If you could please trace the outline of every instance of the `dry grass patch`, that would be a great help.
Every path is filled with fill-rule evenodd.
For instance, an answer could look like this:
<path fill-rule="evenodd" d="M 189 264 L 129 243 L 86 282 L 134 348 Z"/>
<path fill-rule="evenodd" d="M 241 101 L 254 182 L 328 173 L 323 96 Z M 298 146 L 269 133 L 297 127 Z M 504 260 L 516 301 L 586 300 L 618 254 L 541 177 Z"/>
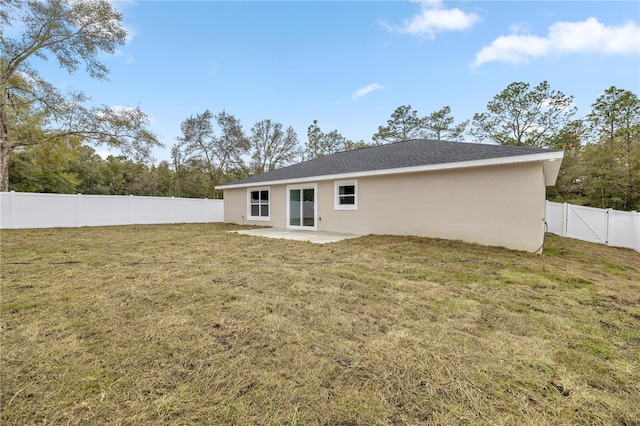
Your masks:
<path fill-rule="evenodd" d="M 233 226 L 217 224 L 2 231 L 2 322 L 1 399 L 2 424 L 288 424 L 365 425 L 376 424 L 640 424 L 640 254 L 630 251 L 549 236 L 543 256 L 455 242 L 408 237 L 371 236 L 325 245 L 269 239 L 227 233 Z"/>

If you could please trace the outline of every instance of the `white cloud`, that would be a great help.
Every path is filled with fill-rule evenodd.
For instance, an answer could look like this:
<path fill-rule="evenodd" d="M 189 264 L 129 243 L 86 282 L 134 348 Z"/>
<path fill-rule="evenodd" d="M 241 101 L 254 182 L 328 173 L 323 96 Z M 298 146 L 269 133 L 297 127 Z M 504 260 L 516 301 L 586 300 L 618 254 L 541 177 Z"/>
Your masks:
<path fill-rule="evenodd" d="M 395 31 L 395 27 L 384 20 L 378 20 L 377 23 L 386 30 L 391 33 Z"/>
<path fill-rule="evenodd" d="M 127 33 L 125 39 L 125 45 L 130 43 L 137 34 L 137 31 L 131 27 L 126 25 L 123 25 Z"/>
<path fill-rule="evenodd" d="M 442 0 L 422 0 L 415 2 L 420 4 L 420 12 L 403 22 L 402 25 L 396 26 L 391 25 L 385 22 L 379 22 L 380 25 L 393 32 L 404 33 L 416 36 L 422 36 L 433 39 L 438 32 L 449 31 L 461 31 L 469 28 L 481 19 L 477 14 L 465 12 L 458 8 L 449 9 L 444 7 Z"/>
<path fill-rule="evenodd" d="M 359 89 L 354 92 L 352 96 L 352 100 L 356 100 L 374 91 L 379 90 L 384 88 L 385 87 L 377 83 L 375 83 Z"/>
<path fill-rule="evenodd" d="M 129 64 L 134 62 L 134 56 L 130 53 L 126 51 L 121 49 L 117 49 L 112 56 L 117 57 L 124 58 L 125 63 Z"/>
<path fill-rule="evenodd" d="M 640 54 L 640 27 L 635 22 L 629 22 L 619 26 L 607 26 L 599 22 L 595 17 L 591 17 L 581 22 L 557 22 L 550 26 L 548 33 L 546 37 L 524 34 L 515 34 L 499 37 L 476 54 L 473 66 L 476 67 L 488 62 L 527 63 L 534 58 L 553 55 L 558 56 L 573 54 L 635 55 Z"/>
<path fill-rule="evenodd" d="M 517 22 L 510 25 L 509 30 L 512 34 L 517 34 L 530 33 L 532 30 L 531 26 L 528 23 L 524 22 Z"/>
<path fill-rule="evenodd" d="M 492 42 L 490 46 L 484 48 L 477 54 L 473 65 L 476 67 L 484 63 L 495 61 L 508 62 L 513 64 L 524 63 L 528 63 L 530 57 L 535 57 L 544 55 L 548 53 L 548 41 L 537 36 L 529 35 L 510 35 L 508 36 L 501 36 Z"/>

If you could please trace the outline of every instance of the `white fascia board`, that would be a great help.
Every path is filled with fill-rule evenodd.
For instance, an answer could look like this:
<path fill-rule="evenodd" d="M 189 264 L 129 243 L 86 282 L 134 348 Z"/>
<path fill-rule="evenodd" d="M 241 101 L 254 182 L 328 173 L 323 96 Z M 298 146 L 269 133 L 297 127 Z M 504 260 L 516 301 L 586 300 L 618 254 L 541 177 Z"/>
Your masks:
<path fill-rule="evenodd" d="M 313 176 L 298 178 L 237 184 L 222 185 L 216 186 L 216 189 L 231 189 L 275 185 L 312 182 L 331 180 L 343 180 L 374 176 L 392 175 L 399 174 L 457 169 L 499 165 L 538 162 L 548 162 L 561 161 L 564 155 L 563 151 L 550 152 L 477 160 L 408 167 L 337 174 Z M 547 177 L 545 171 L 545 180 L 555 182 L 555 178 L 551 179 Z"/>

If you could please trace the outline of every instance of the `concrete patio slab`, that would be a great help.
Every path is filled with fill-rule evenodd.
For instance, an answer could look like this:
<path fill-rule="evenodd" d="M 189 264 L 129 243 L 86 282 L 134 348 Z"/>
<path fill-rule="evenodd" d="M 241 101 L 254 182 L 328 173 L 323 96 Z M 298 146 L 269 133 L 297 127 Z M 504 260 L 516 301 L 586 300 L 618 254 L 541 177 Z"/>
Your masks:
<path fill-rule="evenodd" d="M 231 231 L 229 232 L 255 236 L 259 236 L 269 238 L 294 240 L 297 241 L 307 241 L 318 244 L 323 244 L 341 241 L 347 239 L 360 237 L 361 235 L 356 234 L 321 231 L 294 230 L 275 228 L 260 228 L 258 229 Z"/>

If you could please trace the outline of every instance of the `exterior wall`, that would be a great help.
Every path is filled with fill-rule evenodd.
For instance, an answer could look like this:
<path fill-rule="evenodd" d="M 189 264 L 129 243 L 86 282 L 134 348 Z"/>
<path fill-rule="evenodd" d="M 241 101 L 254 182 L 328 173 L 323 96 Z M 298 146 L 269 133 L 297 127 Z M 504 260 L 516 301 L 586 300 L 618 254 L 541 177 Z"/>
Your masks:
<path fill-rule="evenodd" d="M 327 230 L 368 234 L 413 235 L 465 241 L 535 252 L 543 243 L 545 195 L 544 177 L 541 163 L 463 169 L 415 174 L 372 177 L 358 179 L 358 211 L 337 211 L 333 209 L 333 182 L 324 182 L 319 185 L 320 215 L 319 230 Z"/>
<path fill-rule="evenodd" d="M 542 162 L 508 165 L 358 178 L 358 211 L 334 210 L 334 180 L 318 182 L 318 230 L 364 234 L 411 235 L 458 240 L 533 252 L 540 248 L 544 239 L 545 188 Z M 271 185 L 271 222 L 242 221 L 241 216 L 247 214 L 247 188 L 225 190 L 225 221 L 286 228 L 286 185 Z"/>
<path fill-rule="evenodd" d="M 258 188 L 265 188 L 265 186 L 257 186 L 253 188 L 224 189 L 224 221 L 228 223 L 245 224 L 259 226 L 268 226 L 278 228 L 286 228 L 286 216 L 287 212 L 286 199 L 286 185 L 269 185 L 270 195 L 270 221 L 258 220 L 248 220 L 248 190 Z"/>

